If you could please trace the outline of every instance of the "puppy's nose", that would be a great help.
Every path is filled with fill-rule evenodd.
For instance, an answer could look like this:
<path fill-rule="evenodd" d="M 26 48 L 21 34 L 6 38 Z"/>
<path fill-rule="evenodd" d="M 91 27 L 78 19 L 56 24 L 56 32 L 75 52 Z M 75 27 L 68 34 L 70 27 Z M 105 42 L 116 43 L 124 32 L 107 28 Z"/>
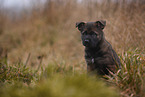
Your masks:
<path fill-rule="evenodd" d="M 84 44 L 88 44 L 89 42 L 89 40 L 87 38 L 84 42 L 86 43 Z"/>

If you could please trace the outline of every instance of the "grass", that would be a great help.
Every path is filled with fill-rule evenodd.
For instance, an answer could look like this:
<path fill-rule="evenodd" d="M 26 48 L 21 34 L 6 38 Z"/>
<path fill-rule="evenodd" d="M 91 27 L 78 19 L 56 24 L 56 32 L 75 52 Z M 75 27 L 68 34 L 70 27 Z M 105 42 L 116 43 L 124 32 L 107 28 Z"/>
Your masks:
<path fill-rule="evenodd" d="M 60 97 L 83 97 L 81 96 L 88 97 L 106 97 L 104 96 L 111 97 L 119 97 L 119 95 L 123 97 L 125 96 L 134 97 L 143 97 L 144 93 L 144 75 L 145 71 L 144 67 L 145 65 L 144 60 L 142 60 L 143 57 L 138 50 L 134 50 L 136 51 L 130 51 L 126 52 L 121 55 L 120 54 L 122 65 L 122 69 L 117 72 L 116 74 L 112 74 L 112 76 L 105 76 L 106 79 L 98 77 L 95 75 L 89 76 L 91 75 L 87 75 L 86 71 L 82 69 L 83 70 L 77 70 L 78 66 L 68 66 L 64 63 L 59 65 L 55 64 L 56 63 L 49 64 L 44 69 L 41 63 L 39 67 L 42 67 L 35 70 L 27 67 L 25 66 L 27 65 L 20 62 L 15 66 L 12 65 L 12 66 L 7 63 L 7 59 L 5 59 L 1 60 L 0 71 L 1 69 L 0 76 L 0 83 L 1 87 L 0 91 L 1 93 L 1 97 L 20 97 L 24 95 L 30 97 L 34 96 L 39 97 L 39 96 Z M 114 90 L 117 89 L 118 91 Z M 40 69 L 39 71 L 37 70 Z"/>
<path fill-rule="evenodd" d="M 37 96 L 44 95 L 52 97 L 65 96 L 80 97 L 84 96 L 88 97 L 97 96 L 102 97 L 106 96 L 114 97 L 118 96 L 125 97 L 144 97 L 145 88 L 144 84 L 145 82 L 144 78 L 145 74 L 144 64 L 145 66 L 144 57 L 144 52 L 145 30 L 144 26 L 145 24 L 144 19 L 145 15 L 144 10 L 144 0 L 135 0 L 128 2 L 127 0 L 123 1 L 102 0 L 102 2 L 95 0 L 83 0 L 80 4 L 75 0 L 48 0 L 43 7 L 40 3 L 32 6 L 32 11 L 28 16 L 26 10 L 22 11 L 21 18 L 13 20 L 11 20 L 7 14 L 7 10 L 1 7 L 0 8 L 0 86 L 0 97 L 16 96 L 20 97 L 24 95 L 29 96 Z M 84 58 L 84 49 L 81 43 L 80 33 L 75 27 L 75 23 L 79 21 L 95 21 L 98 20 L 106 20 L 107 25 L 104 30 L 105 36 L 106 38 L 111 44 L 119 56 L 121 60 L 122 64 L 122 69 L 115 74 L 113 74 L 104 78 L 97 77 L 94 75 L 91 76 L 86 74 L 86 64 Z"/>
<path fill-rule="evenodd" d="M 121 70 L 117 70 L 119 71 L 115 74 L 111 74 L 113 75 L 113 78 L 109 76 L 106 78 L 110 79 L 108 81 L 114 84 L 118 87 L 119 87 L 121 91 L 121 95 L 126 96 L 136 96 L 141 97 L 139 96 L 143 97 L 143 93 L 144 81 L 143 82 L 144 78 L 145 69 L 144 66 L 145 66 L 142 54 L 137 50 L 133 51 L 131 51 L 125 52 L 125 53 L 121 55 L 122 66 Z"/>
<path fill-rule="evenodd" d="M 6 63 L 6 64 L 1 62 L 1 66 L 0 71 L 1 69 L 0 78 L 0 96 L 3 97 L 21 97 L 25 95 L 26 96 L 31 97 L 33 96 L 38 97 L 42 96 L 46 97 L 50 96 L 48 97 L 83 97 L 102 97 L 106 96 L 111 97 L 118 97 L 119 95 L 116 90 L 112 88 L 107 86 L 104 82 L 94 76 L 90 77 L 81 71 L 82 73 L 81 75 L 78 71 L 74 72 L 73 70 L 73 67 L 69 66 L 70 67 L 60 66 L 56 66 L 53 64 L 48 64 L 48 65 L 45 69 L 41 69 L 39 73 L 34 70 L 33 70 L 30 68 L 24 67 L 26 66 L 22 63 L 19 63 L 18 66 L 10 66 L 10 65 Z"/>
<path fill-rule="evenodd" d="M 32 79 L 34 78 L 32 77 L 36 75 L 32 72 L 33 71 L 28 69 L 30 68 L 25 68 L 27 67 L 23 64 L 19 62 L 17 64 L 13 65 L 11 65 L 7 63 L 7 59 L 3 58 L 5 59 L 1 60 L 0 65 L 0 72 L 1 70 L 0 75 L 0 83 L 6 83 L 4 82 L 9 83 L 13 83 L 13 81 L 21 81 L 25 83 L 30 84 Z"/>

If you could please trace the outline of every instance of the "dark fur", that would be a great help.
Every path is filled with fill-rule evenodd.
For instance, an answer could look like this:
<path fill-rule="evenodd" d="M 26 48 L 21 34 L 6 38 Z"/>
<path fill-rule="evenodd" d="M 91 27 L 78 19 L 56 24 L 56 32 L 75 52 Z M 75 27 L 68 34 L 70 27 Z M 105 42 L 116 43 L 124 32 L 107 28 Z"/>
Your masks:
<path fill-rule="evenodd" d="M 106 40 L 104 36 L 104 32 L 102 31 L 106 25 L 106 22 L 101 20 L 102 21 L 90 22 L 86 22 L 88 23 L 82 22 L 80 22 L 76 23 L 76 27 L 78 27 L 78 28 L 81 33 L 82 42 L 85 47 L 85 58 L 87 65 L 88 72 L 89 71 L 97 71 L 97 73 L 102 75 L 107 74 L 107 75 L 109 74 L 109 70 L 115 73 L 118 66 L 119 68 L 120 66 L 120 61 L 116 53 L 113 49 L 110 43 Z"/>

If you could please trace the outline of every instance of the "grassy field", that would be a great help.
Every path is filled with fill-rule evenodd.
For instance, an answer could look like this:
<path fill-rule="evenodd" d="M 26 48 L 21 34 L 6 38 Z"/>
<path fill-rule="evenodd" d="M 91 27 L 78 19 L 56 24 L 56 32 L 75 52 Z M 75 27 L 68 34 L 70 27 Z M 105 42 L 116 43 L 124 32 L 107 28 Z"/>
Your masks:
<path fill-rule="evenodd" d="M 103 0 L 100 2 L 96 0 L 84 0 L 80 3 L 76 0 L 47 0 L 46 5 L 36 4 L 33 5 L 31 13 L 28 14 L 28 12 L 24 10 L 21 14 L 20 19 L 14 19 L 17 17 L 8 17 L 7 13 L 1 6 L 0 13 L 0 97 L 19 97 L 26 96 L 30 97 L 34 96 L 63 97 L 144 97 L 145 87 L 144 85 L 145 81 L 145 50 L 144 46 L 145 36 L 145 4 L 144 0 L 137 0 L 131 1 L 127 0 L 119 1 L 117 0 L 114 2 L 110 0 Z M 99 20 L 106 20 L 107 25 L 104 30 L 105 35 L 106 39 L 110 42 L 115 50 L 119 56 L 122 63 L 122 69 L 117 72 L 116 74 L 112 74 L 112 76 L 105 76 L 101 77 L 96 75 L 88 75 L 86 71 L 86 64 L 84 58 L 84 48 L 81 43 L 80 33 L 75 27 L 75 23 L 79 21 L 96 21 Z"/>

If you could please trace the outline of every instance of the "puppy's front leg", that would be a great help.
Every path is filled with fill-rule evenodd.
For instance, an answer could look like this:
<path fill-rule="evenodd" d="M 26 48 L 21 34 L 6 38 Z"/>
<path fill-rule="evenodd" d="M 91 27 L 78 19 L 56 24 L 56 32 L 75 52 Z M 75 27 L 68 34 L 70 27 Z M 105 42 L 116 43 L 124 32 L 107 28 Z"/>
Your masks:
<path fill-rule="evenodd" d="M 94 59 L 92 58 L 86 58 L 87 68 L 88 73 L 89 72 L 95 70 L 95 68 Z"/>

